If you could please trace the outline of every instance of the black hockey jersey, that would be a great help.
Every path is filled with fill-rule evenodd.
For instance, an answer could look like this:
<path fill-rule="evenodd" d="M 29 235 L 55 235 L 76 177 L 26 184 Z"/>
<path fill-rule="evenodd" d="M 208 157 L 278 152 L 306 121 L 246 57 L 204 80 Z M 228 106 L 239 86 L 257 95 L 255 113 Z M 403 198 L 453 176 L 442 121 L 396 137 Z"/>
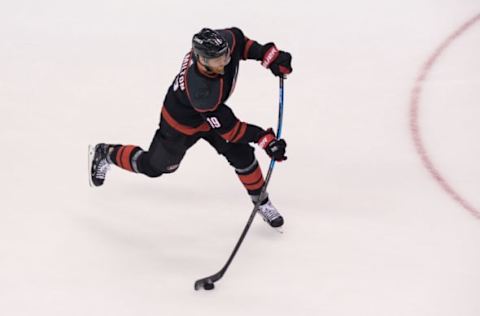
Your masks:
<path fill-rule="evenodd" d="M 234 90 L 239 68 L 240 60 L 253 59 L 262 61 L 263 53 L 263 46 L 245 37 L 241 30 L 237 28 L 217 30 L 227 41 L 230 49 L 231 61 L 225 66 L 223 75 L 212 75 L 204 72 L 198 68 L 196 58 L 192 51 L 186 54 L 182 63 L 180 72 L 175 78 L 166 95 L 161 115 L 163 121 L 181 133 L 188 135 L 213 130 L 221 135 L 226 141 L 243 143 L 256 142 L 265 131 L 260 127 L 240 121 L 225 103 Z"/>

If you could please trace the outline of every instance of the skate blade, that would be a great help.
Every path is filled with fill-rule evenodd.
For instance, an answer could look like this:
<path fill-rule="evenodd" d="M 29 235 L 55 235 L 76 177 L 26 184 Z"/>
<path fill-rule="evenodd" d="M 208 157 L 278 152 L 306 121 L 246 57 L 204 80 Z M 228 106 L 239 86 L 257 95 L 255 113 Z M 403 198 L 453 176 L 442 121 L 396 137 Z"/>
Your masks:
<path fill-rule="evenodd" d="M 94 188 L 95 187 L 92 181 L 91 176 L 91 171 L 93 159 L 95 151 L 95 146 L 89 144 L 88 149 L 88 173 L 88 179 L 90 187 Z"/>
<path fill-rule="evenodd" d="M 267 226 L 281 234 L 283 234 L 284 233 L 283 226 L 278 227 L 274 227 L 269 224 L 266 219 L 263 219 L 263 220 Z M 257 212 L 258 214 L 258 211 Z"/>
<path fill-rule="evenodd" d="M 271 227 L 271 228 L 281 234 L 284 234 L 284 231 L 282 227 Z"/>

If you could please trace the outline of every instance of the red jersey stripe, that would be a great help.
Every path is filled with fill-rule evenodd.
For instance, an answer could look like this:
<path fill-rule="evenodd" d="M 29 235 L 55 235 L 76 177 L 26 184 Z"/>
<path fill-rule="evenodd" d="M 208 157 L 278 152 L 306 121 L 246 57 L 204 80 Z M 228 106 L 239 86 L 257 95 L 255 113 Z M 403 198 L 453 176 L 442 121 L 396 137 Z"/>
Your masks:
<path fill-rule="evenodd" d="M 240 140 L 244 135 L 247 129 L 248 125 L 246 123 L 242 122 L 241 125 L 240 130 L 238 134 L 232 141 L 232 142 L 236 142 Z"/>
<path fill-rule="evenodd" d="M 166 122 L 172 127 L 178 131 L 182 133 L 187 135 L 191 135 L 195 134 L 199 132 L 206 132 L 210 130 L 210 129 L 209 125 L 205 122 L 200 125 L 201 126 L 195 127 L 190 127 L 177 122 L 170 114 L 166 109 L 166 107 L 164 106 L 161 113 Z"/>
<path fill-rule="evenodd" d="M 232 129 L 228 132 L 221 135 L 221 137 L 228 141 L 232 141 L 232 139 L 238 132 L 240 128 L 242 122 L 238 121 L 237 122 Z"/>
<path fill-rule="evenodd" d="M 247 38 L 244 38 L 247 40 L 247 44 L 246 42 L 245 47 L 243 53 L 243 58 L 245 61 L 248 57 L 248 53 L 250 49 L 250 48 L 253 44 L 255 42 Z"/>

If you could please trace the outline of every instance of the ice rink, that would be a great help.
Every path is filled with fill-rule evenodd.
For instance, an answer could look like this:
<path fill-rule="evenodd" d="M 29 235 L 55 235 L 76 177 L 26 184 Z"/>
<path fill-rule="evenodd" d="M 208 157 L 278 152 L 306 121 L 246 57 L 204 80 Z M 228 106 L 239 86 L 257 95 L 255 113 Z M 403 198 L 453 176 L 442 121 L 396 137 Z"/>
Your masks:
<path fill-rule="evenodd" d="M 480 5 L 479 0 L 331 1 L 209 1 L 187 2 L 90 0 L 82 1 L 2 1 L 0 5 L 0 205 L 0 316 L 151 316 L 156 315 L 295 316 L 480 316 Z M 252 204 L 229 164 L 203 141 L 189 151 L 177 173 L 152 179 L 113 167 L 103 187 L 91 189 L 87 179 L 87 145 L 99 142 L 137 144 L 147 149 L 157 125 L 163 98 L 190 46 L 191 36 L 205 26 L 216 28 L 239 26 L 248 37 L 263 43 L 271 41 L 293 54 L 293 73 L 285 82 L 285 115 L 283 135 L 288 143 L 288 161 L 276 165 L 269 189 L 271 199 L 285 217 L 284 235 L 273 231 L 258 216 L 236 258 L 214 291 L 193 291 L 194 280 L 218 272 L 228 257 L 250 213 Z M 276 126 L 279 80 L 253 60 L 242 63 L 235 93 L 227 103 L 240 119 L 266 127 Z M 261 150 L 256 151 L 265 172 L 269 161 Z"/>

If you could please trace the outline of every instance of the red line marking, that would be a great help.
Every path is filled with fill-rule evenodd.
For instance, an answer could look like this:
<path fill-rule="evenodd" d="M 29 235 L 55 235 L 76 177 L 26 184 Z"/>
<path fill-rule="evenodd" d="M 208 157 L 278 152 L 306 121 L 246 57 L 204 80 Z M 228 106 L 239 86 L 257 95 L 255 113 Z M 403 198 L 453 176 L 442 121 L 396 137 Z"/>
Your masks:
<path fill-rule="evenodd" d="M 410 104 L 410 130 L 417 151 L 424 165 L 436 181 L 450 197 L 456 201 L 465 209 L 478 219 L 480 219 L 480 211 L 473 206 L 464 198 L 459 194 L 453 188 L 434 165 L 431 160 L 422 140 L 421 135 L 420 128 L 418 123 L 420 98 L 422 91 L 422 85 L 427 79 L 429 72 L 445 50 L 466 31 L 476 23 L 480 21 L 480 14 L 479 14 L 469 20 L 447 38 L 435 51 L 422 67 L 412 90 Z"/>

